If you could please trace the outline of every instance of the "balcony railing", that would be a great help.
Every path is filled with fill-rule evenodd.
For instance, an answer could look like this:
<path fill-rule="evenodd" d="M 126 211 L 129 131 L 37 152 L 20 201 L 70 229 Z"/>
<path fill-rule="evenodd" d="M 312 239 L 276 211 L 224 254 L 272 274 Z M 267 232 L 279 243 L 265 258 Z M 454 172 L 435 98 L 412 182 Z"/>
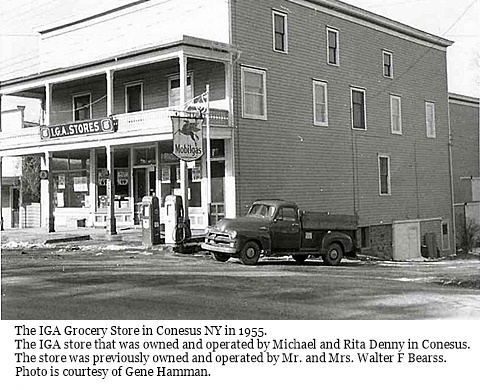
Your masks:
<path fill-rule="evenodd" d="M 142 111 L 131 113 L 114 115 L 114 118 L 117 122 L 117 131 L 112 133 L 106 133 L 96 136 L 85 136 L 65 137 L 61 139 L 49 140 L 41 140 L 40 135 L 39 127 L 22 128 L 17 131 L 12 131 L 0 132 L 0 151 L 4 150 L 13 150 L 25 148 L 33 148 L 50 144 L 53 142 L 60 143 L 74 143 L 88 141 L 94 139 L 110 140 L 111 139 L 124 138 L 155 135 L 160 134 L 172 134 L 172 129 L 171 116 L 177 113 L 174 107 L 165 108 Z M 222 127 L 225 128 L 229 126 L 229 113 L 227 110 L 215 109 L 210 109 L 210 125 L 214 128 Z M 139 138 L 137 142 L 142 142 Z"/>

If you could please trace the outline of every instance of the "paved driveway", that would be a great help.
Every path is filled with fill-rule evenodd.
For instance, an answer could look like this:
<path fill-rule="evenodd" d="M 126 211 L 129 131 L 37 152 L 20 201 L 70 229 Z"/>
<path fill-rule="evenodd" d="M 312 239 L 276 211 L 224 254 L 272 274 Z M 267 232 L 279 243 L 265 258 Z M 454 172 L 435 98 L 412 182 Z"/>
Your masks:
<path fill-rule="evenodd" d="M 458 319 L 480 319 L 480 291 L 464 281 L 472 280 L 480 275 L 480 260 L 452 260 L 436 262 L 409 263 L 346 261 L 339 267 L 328 267 L 317 261 L 308 261 L 302 266 L 287 258 L 262 261 L 252 268 L 233 260 L 223 263 L 215 262 L 208 254 L 182 255 L 160 250 L 146 251 L 138 248 L 110 250 L 98 247 L 82 248 L 68 246 L 64 248 L 3 250 L 2 255 L 2 319 L 158 319 L 419 319 L 453 318 Z"/>

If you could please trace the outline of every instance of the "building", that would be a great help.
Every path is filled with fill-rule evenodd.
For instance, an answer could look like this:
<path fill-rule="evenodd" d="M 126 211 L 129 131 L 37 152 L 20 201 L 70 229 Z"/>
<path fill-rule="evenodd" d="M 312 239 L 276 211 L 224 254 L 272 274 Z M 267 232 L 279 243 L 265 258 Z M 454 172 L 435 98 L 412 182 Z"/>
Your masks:
<path fill-rule="evenodd" d="M 465 228 L 465 220 L 471 219 L 480 225 L 480 150 L 479 99 L 471 97 L 450 93 L 449 96 L 450 120 L 451 131 L 453 136 L 452 156 L 453 156 L 453 175 L 454 200 L 456 219 L 456 228 L 459 232 Z"/>
<path fill-rule="evenodd" d="M 2 209 L 2 228 L 38 227 L 40 223 L 40 205 L 30 202 L 24 203 L 22 197 L 21 185 L 22 171 L 22 157 L 4 157 L 1 162 L 2 173 L 1 182 L 1 200 L 0 204 Z M 13 135 L 18 132 L 21 132 L 23 128 L 39 126 L 37 124 L 25 121 L 25 106 L 18 106 L 17 108 L 3 111 L 1 114 L 1 121 L 5 134 L 9 134 Z"/>
<path fill-rule="evenodd" d="M 189 204 L 188 213 L 192 228 L 202 229 L 215 219 L 243 214 L 253 200 L 268 196 L 294 200 L 304 209 L 358 215 L 360 225 L 358 237 L 364 252 L 387 258 L 419 257 L 425 235 L 436 238 L 435 254 L 450 254 L 454 246 L 446 61 L 446 49 L 452 42 L 335 0 L 232 1 L 212 0 L 166 2 L 156 0 L 136 2 L 92 17 L 53 26 L 41 31 L 39 72 L 1 81 L 0 94 L 41 98 L 45 112 L 44 129 L 25 129 L 14 136 L 1 134 L 0 154 L 6 156 L 40 153 L 50 180 L 42 181 L 42 221 L 45 226 L 75 225 L 83 219 L 90 226 L 105 226 L 113 234 L 117 226 L 138 223 L 138 205 L 144 195 L 155 195 L 180 194 Z M 210 93 L 209 142 L 203 141 L 208 152 L 195 162 L 185 163 L 174 156 L 171 117 L 182 111 L 189 100 L 204 93 L 208 84 Z"/>

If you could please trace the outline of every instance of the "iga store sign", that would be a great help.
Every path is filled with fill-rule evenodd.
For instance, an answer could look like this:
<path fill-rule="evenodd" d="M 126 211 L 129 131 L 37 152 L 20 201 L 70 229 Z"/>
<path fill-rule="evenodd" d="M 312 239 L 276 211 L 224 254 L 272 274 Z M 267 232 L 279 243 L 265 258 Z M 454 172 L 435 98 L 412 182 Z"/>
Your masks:
<path fill-rule="evenodd" d="M 173 134 L 173 154 L 182 160 L 187 161 L 192 161 L 200 158 L 203 154 L 203 118 L 193 117 L 188 117 L 172 116 Z"/>
<path fill-rule="evenodd" d="M 115 131 L 114 122 L 112 118 L 103 118 L 105 119 L 100 119 L 77 122 L 62 125 L 46 126 L 40 126 L 40 135 L 42 140 L 60 138 L 72 136 L 79 136 L 93 134 L 113 132 Z"/>

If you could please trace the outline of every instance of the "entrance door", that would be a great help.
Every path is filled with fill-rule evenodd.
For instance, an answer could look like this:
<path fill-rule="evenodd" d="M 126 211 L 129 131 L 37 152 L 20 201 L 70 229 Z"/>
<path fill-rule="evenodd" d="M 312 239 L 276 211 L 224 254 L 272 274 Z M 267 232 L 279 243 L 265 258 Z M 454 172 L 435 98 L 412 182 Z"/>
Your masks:
<path fill-rule="evenodd" d="M 156 195 L 156 172 L 155 167 L 142 167 L 140 168 L 134 168 L 133 172 L 134 184 L 134 199 L 135 205 L 134 224 L 140 224 L 140 213 L 143 196 L 152 196 Z"/>
<path fill-rule="evenodd" d="M 12 188 L 11 191 L 11 204 L 12 216 L 11 227 L 14 228 L 18 228 L 19 226 L 19 221 L 20 199 L 20 193 L 19 188 Z"/>
<path fill-rule="evenodd" d="M 420 226 L 418 222 L 405 222 L 403 223 L 396 223 L 393 225 L 394 259 L 397 260 L 404 260 L 418 258 L 421 256 L 420 245 Z"/>

